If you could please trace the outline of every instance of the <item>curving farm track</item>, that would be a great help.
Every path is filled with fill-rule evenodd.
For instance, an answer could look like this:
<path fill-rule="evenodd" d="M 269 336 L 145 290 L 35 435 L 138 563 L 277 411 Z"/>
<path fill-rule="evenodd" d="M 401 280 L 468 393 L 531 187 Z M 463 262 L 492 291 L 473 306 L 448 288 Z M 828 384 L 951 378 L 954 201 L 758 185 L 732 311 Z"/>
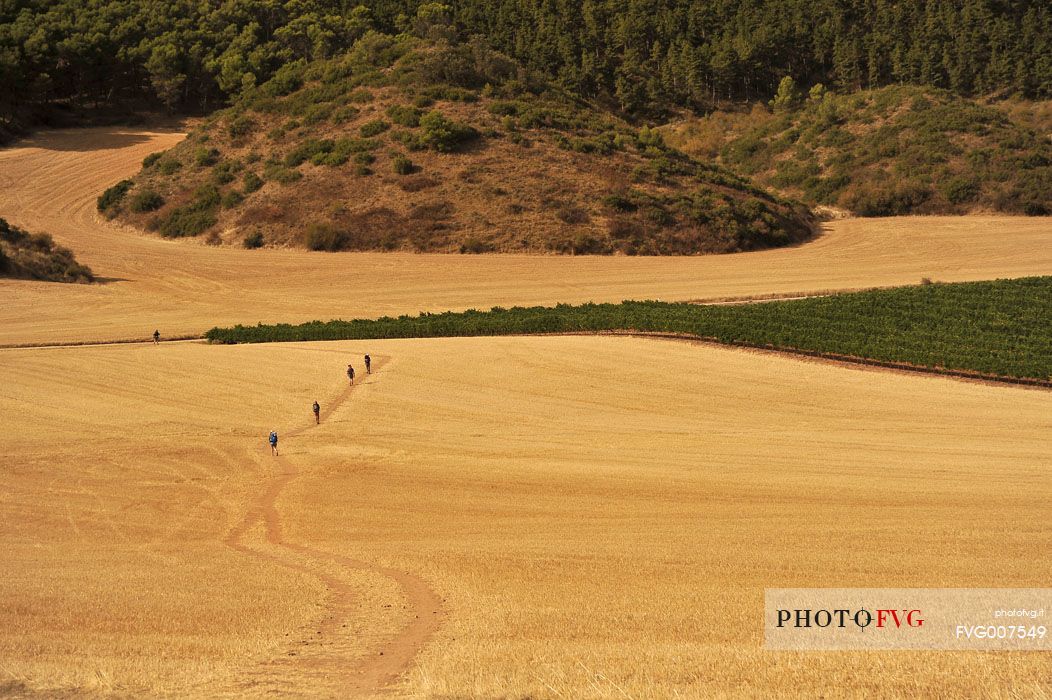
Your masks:
<path fill-rule="evenodd" d="M 310 663 L 264 664 L 264 673 L 251 673 L 235 685 L 237 692 L 277 690 L 287 694 L 290 688 L 343 697 L 375 694 L 394 683 L 410 666 L 414 658 L 435 633 L 441 621 L 442 605 L 440 597 L 417 575 L 395 568 L 379 566 L 290 540 L 284 537 L 281 514 L 276 504 L 286 487 L 301 474 L 296 463 L 280 453 L 274 460 L 280 469 L 249 507 L 244 516 L 223 539 L 225 544 L 235 550 L 316 578 L 326 586 L 332 597 L 317 643 L 330 646 L 328 653 Z M 318 561 L 332 561 L 341 571 L 364 570 L 391 579 L 399 586 L 406 599 L 407 620 L 394 634 L 385 636 L 379 644 L 351 662 L 341 653 L 334 639 L 349 620 L 356 591 L 338 576 L 326 572 Z M 290 561 L 245 544 L 245 536 L 258 522 L 263 524 L 267 543 L 303 556 L 303 561 Z M 326 403 L 319 420 L 326 421 L 351 398 L 358 383 L 350 386 Z M 297 437 L 314 427 L 309 424 L 281 433 L 284 440 Z M 377 355 L 374 359 L 375 375 L 386 363 L 386 358 Z M 275 675 L 280 676 L 280 685 L 267 687 L 268 681 L 273 684 Z M 296 677 L 302 673 L 310 677 L 307 682 Z"/>

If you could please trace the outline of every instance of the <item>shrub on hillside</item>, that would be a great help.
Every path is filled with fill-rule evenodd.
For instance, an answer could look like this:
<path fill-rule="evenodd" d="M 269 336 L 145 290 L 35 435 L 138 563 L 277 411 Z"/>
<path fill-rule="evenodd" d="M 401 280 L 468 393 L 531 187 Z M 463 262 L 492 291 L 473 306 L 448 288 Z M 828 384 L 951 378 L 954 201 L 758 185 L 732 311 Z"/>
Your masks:
<path fill-rule="evenodd" d="M 910 181 L 903 182 L 867 183 L 858 185 L 848 190 L 842 199 L 847 207 L 861 216 L 872 217 L 904 215 L 927 200 L 930 195 L 930 189 L 921 183 Z"/>
<path fill-rule="evenodd" d="M 158 162 L 158 169 L 163 175 L 168 176 L 173 175 L 181 169 L 182 164 L 178 159 L 166 154 Z"/>
<path fill-rule="evenodd" d="M 446 153 L 454 151 L 459 147 L 479 137 L 479 133 L 471 126 L 463 123 L 452 121 L 436 110 L 430 112 L 422 117 L 420 121 L 421 132 L 419 136 L 422 145 L 433 150 Z"/>
<path fill-rule="evenodd" d="M 164 198 L 155 191 L 147 189 L 137 192 L 132 198 L 129 205 L 130 210 L 137 213 L 143 213 L 157 210 L 164 205 Z"/>
<path fill-rule="evenodd" d="M 944 197 L 950 202 L 954 204 L 962 204 L 972 202 L 978 197 L 980 190 L 980 184 L 974 177 L 961 175 L 949 179 L 942 183 L 939 188 Z"/>
<path fill-rule="evenodd" d="M 330 224 L 317 223 L 309 225 L 306 235 L 306 246 L 313 251 L 340 251 L 348 244 L 350 238 L 346 232 Z"/>
<path fill-rule="evenodd" d="M 195 194 L 195 198 L 188 204 L 174 209 L 164 216 L 154 222 L 153 227 L 166 237 L 190 237 L 200 235 L 217 224 L 217 210 L 221 202 L 221 195 L 215 186 L 209 184 L 199 187 Z"/>
<path fill-rule="evenodd" d="M 284 166 L 292 168 L 297 167 L 318 154 L 323 154 L 331 152 L 336 142 L 331 139 L 320 140 L 316 139 L 309 139 L 300 143 L 290 152 L 284 157 Z"/>
<path fill-rule="evenodd" d="M 264 244 L 264 238 L 262 232 L 257 230 L 247 235 L 243 240 L 242 244 L 245 249 L 256 249 L 261 248 Z"/>
<path fill-rule="evenodd" d="M 156 152 L 148 155 L 143 159 L 142 164 L 142 168 L 148 168 L 150 167 L 159 161 L 163 154 L 163 152 Z"/>
<path fill-rule="evenodd" d="M 133 186 L 133 181 L 125 179 L 107 189 L 97 198 L 97 208 L 99 212 L 108 213 L 115 209 L 124 199 L 128 192 Z"/>
<path fill-rule="evenodd" d="M 392 105 L 387 110 L 388 117 L 396 124 L 411 128 L 419 127 L 422 112 L 419 108 L 411 106 L 401 105 Z"/>
<path fill-rule="evenodd" d="M 236 207 L 244 201 L 244 195 L 240 192 L 236 190 L 230 190 L 222 195 L 221 200 L 221 206 L 225 209 L 231 209 Z"/>
<path fill-rule="evenodd" d="M 218 149 L 201 146 L 196 149 L 194 153 L 194 161 L 197 166 L 202 167 L 209 167 L 214 165 L 218 162 L 220 153 Z"/>
<path fill-rule="evenodd" d="M 214 208 L 201 209 L 191 206 L 174 209 L 169 215 L 158 222 L 157 229 L 162 236 L 172 238 L 197 236 L 209 229 L 217 223 L 217 217 Z"/>
<path fill-rule="evenodd" d="M 864 213 L 884 215 L 911 213 L 959 212 L 966 206 L 988 207 L 1008 212 L 1023 212 L 1029 204 L 1052 209 L 1052 144 L 1036 131 L 1012 122 L 1001 110 L 938 90 L 901 86 L 838 96 L 826 92 L 821 99 L 808 100 L 801 108 L 768 115 L 766 122 L 722 130 L 726 133 L 736 133 L 722 150 L 723 160 L 775 187 L 802 191 L 810 202 L 836 205 Z M 933 186 L 939 197 L 931 196 Z"/>
<path fill-rule="evenodd" d="M 384 132 L 390 128 L 390 124 L 384 120 L 378 119 L 377 120 L 373 120 L 362 125 L 359 130 L 360 134 L 363 138 L 369 138 Z"/>
<path fill-rule="evenodd" d="M 464 242 L 460 247 L 459 252 L 462 254 L 481 254 L 495 251 L 495 246 L 491 243 L 483 241 L 475 237 L 471 237 Z"/>
<path fill-rule="evenodd" d="M 246 115 L 241 115 L 232 119 L 228 125 L 228 134 L 233 139 L 241 138 L 251 133 L 255 127 L 255 121 Z"/>
<path fill-rule="evenodd" d="M 394 172 L 400 175 L 410 175 L 414 170 L 414 164 L 409 158 L 403 155 L 398 155 L 392 161 Z"/>
<path fill-rule="evenodd" d="M 231 161 L 227 160 L 220 163 L 213 168 L 212 175 L 212 180 L 218 185 L 223 185 L 232 182 L 236 177 L 236 173 L 240 172 L 243 167 L 239 161 Z"/>
<path fill-rule="evenodd" d="M 566 205 L 559 207 L 556 213 L 557 217 L 563 222 L 567 224 L 574 225 L 588 223 L 590 219 L 587 211 L 579 207 Z"/>
<path fill-rule="evenodd" d="M 247 194 L 249 194 L 259 190 L 263 186 L 264 182 L 255 172 L 246 172 L 242 179 L 242 185 L 243 191 Z"/>
<path fill-rule="evenodd" d="M 302 174 L 297 170 L 286 167 L 279 164 L 270 164 L 265 166 L 264 173 L 266 179 L 284 185 L 290 184 L 299 180 L 302 178 Z"/>

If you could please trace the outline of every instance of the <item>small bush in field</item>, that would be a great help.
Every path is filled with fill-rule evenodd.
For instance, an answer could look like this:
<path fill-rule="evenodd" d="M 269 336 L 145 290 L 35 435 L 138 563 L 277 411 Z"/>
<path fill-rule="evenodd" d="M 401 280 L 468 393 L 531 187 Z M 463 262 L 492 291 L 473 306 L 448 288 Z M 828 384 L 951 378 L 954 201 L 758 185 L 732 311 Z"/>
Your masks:
<path fill-rule="evenodd" d="M 162 207 L 165 201 L 161 195 L 152 190 L 143 190 L 136 193 L 132 198 L 129 205 L 129 209 L 134 212 L 139 213 L 154 211 Z"/>
<path fill-rule="evenodd" d="M 163 152 L 156 152 L 148 155 L 143 159 L 142 164 L 142 168 L 148 168 L 150 167 L 159 161 L 163 154 Z"/>
<path fill-rule="evenodd" d="M 398 155 L 392 161 L 394 172 L 400 175 L 407 175 L 412 173 L 415 169 L 412 161 L 407 157 L 403 155 Z"/>

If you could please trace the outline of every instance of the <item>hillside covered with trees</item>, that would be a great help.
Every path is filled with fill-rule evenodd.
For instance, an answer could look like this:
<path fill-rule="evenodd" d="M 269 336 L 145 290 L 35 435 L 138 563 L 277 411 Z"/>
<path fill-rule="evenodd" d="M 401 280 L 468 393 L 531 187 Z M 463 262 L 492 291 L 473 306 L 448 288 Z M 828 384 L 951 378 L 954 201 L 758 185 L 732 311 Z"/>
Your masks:
<path fill-rule="evenodd" d="M 814 205 L 828 205 L 862 216 L 886 216 L 906 214 L 961 214 L 977 211 L 997 211 L 1016 214 L 1045 215 L 1052 213 L 1052 141 L 1037 129 L 1011 117 L 1007 111 L 941 90 L 908 86 L 883 88 L 838 95 L 817 85 L 806 96 L 787 80 L 768 109 L 756 107 L 750 113 L 718 113 L 672 125 L 661 130 L 670 143 L 703 160 L 716 160 L 762 184 Z"/>
<path fill-rule="evenodd" d="M 243 245 L 302 245 L 315 250 L 402 250 L 477 253 L 494 251 L 579 253 L 688 254 L 751 250 L 799 242 L 811 235 L 811 218 L 805 206 L 774 196 L 721 167 L 697 161 L 667 146 L 655 131 L 635 127 L 608 112 L 595 109 L 478 40 L 461 42 L 368 32 L 347 53 L 331 60 L 289 64 L 258 88 L 251 89 L 230 108 L 214 113 L 179 146 L 146 159 L 142 173 L 109 189 L 99 200 L 99 211 L 171 237 L 206 235 L 207 242 Z"/>
<path fill-rule="evenodd" d="M 820 82 L 843 91 L 906 83 L 944 88 L 959 94 L 1015 93 L 1031 97 L 1052 96 L 1052 6 L 1032 0 L 927 0 L 907 3 L 884 0 L 716 0 L 704 3 L 687 0 L 588 0 L 556 3 L 527 0 L 451 0 L 446 4 L 408 0 L 252 0 L 220 3 L 177 0 L 162 3 L 127 0 L 5 0 L 0 3 L 0 135 L 69 114 L 141 103 L 208 111 L 264 83 L 288 63 L 333 58 L 370 30 L 441 37 L 455 31 L 464 36 L 481 35 L 494 47 L 584 98 L 605 100 L 632 115 L 657 115 L 671 108 L 707 109 L 724 100 L 768 99 L 787 74 L 804 86 Z"/>

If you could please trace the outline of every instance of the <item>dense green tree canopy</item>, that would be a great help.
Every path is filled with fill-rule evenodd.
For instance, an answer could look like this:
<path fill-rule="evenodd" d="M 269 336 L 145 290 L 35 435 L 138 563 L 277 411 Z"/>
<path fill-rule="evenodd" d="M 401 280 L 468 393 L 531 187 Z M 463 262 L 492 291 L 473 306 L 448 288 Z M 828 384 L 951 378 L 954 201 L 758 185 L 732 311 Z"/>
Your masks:
<path fill-rule="evenodd" d="M 1010 92 L 1031 96 L 1052 96 L 1052 10 L 1047 2 L 1035 0 L 721 0 L 449 0 L 445 4 L 415 0 L 226 0 L 219 2 L 175 0 L 0 0 L 0 130 L 41 106 L 60 104 L 83 107 L 149 99 L 173 108 L 211 106 L 265 81 L 282 65 L 300 59 L 308 61 L 341 52 L 371 27 L 387 32 L 412 32 L 430 37 L 481 35 L 496 47 L 585 97 L 609 99 L 628 112 L 651 113 L 668 106 L 705 107 L 719 100 L 771 98 L 786 75 L 805 88 L 819 81 L 846 90 L 900 83 L 931 85 L 963 94 Z"/>

